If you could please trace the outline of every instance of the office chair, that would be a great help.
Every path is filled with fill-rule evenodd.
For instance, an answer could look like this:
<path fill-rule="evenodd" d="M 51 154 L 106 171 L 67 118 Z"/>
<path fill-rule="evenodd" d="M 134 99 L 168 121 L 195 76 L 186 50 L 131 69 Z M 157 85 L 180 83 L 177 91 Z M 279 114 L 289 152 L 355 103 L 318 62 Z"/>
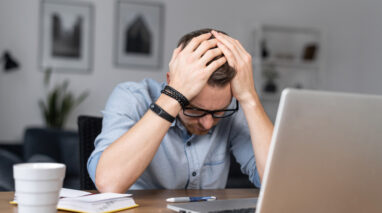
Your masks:
<path fill-rule="evenodd" d="M 79 136 L 80 148 L 79 146 L 80 154 L 80 188 L 83 190 L 95 190 L 96 188 L 93 182 L 90 178 L 87 169 L 87 161 L 91 153 L 94 149 L 94 143 L 95 139 L 101 131 L 102 127 L 102 117 L 87 116 L 83 115 L 79 116 L 77 121 L 78 123 Z"/>
<path fill-rule="evenodd" d="M 236 162 L 235 158 L 231 151 L 230 156 L 230 171 L 229 171 L 227 183 L 225 188 L 252 188 L 256 187 L 249 181 L 249 179 L 248 175 L 242 173 L 240 168 L 240 164 Z"/>

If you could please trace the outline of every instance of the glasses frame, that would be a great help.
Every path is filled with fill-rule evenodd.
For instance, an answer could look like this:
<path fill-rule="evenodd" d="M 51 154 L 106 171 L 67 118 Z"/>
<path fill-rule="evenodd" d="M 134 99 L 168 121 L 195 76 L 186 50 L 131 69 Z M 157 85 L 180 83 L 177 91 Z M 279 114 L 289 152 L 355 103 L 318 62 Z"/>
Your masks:
<path fill-rule="evenodd" d="M 203 117 L 208 114 L 212 114 L 210 115 L 214 118 L 223 118 L 231 116 L 239 110 L 239 103 L 237 99 L 236 102 L 236 108 L 234 109 L 215 110 L 208 110 L 202 109 L 195 107 L 184 107 L 183 110 L 183 114 L 186 116 L 194 118 L 198 118 Z M 194 115 L 196 116 L 185 114 L 185 110 L 197 110 L 205 113 L 201 114 L 203 115 Z M 220 116 L 216 116 L 213 114 L 217 112 L 232 112 L 232 114 Z"/>

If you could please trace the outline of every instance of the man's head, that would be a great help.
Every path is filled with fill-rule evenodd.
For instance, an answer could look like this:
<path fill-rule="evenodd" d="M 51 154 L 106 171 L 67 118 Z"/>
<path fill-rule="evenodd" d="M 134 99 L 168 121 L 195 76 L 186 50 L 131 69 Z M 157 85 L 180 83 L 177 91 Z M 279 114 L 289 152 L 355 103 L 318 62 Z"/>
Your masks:
<path fill-rule="evenodd" d="M 210 77 L 207 83 L 208 85 L 212 86 L 223 87 L 227 85 L 232 80 L 236 73 L 235 69 L 228 65 L 228 62 L 224 64 L 215 71 L 213 73 Z M 190 32 L 179 39 L 178 46 L 182 46 L 182 49 L 184 49 L 190 41 L 194 38 L 203 34 L 211 32 L 213 29 L 205 28 L 207 29 L 202 29 Z M 219 56 L 221 57 L 217 57 L 210 61 L 207 65 L 213 61 L 218 59 L 223 56 Z M 226 34 L 227 33 L 217 30 L 215 30 L 215 31 Z M 216 38 L 212 35 L 209 39 L 213 39 Z"/>
<path fill-rule="evenodd" d="M 208 81 L 206 85 L 197 96 L 190 100 L 190 107 L 199 109 L 212 111 L 215 110 L 223 110 L 227 108 L 231 101 L 232 97 L 230 82 L 234 77 L 236 73 L 235 69 L 228 65 L 227 61 L 226 63 L 213 72 Z M 220 118 L 214 118 L 211 114 L 207 114 L 201 117 L 191 117 L 184 114 L 184 109 L 179 114 L 179 118 L 189 133 L 193 134 L 202 135 L 207 134 L 209 130 L 219 122 Z M 185 35 L 179 40 L 178 45 L 182 47 L 182 49 L 186 47 L 189 42 L 195 37 L 212 31 L 212 29 L 203 29 L 191 32 Z M 208 64 L 215 60 L 216 60 L 224 55 L 213 58 Z M 212 35 L 210 39 L 216 38 Z M 227 34 L 223 32 L 217 31 L 225 34 Z"/>

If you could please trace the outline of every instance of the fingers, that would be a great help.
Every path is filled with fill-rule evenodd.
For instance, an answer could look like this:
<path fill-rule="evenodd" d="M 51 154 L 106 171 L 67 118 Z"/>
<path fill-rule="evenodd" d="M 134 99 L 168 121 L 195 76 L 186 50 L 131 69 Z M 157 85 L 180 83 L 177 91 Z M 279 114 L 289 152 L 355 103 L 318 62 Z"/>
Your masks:
<path fill-rule="evenodd" d="M 216 57 L 222 55 L 222 50 L 218 48 L 214 48 L 209 50 L 203 55 L 201 59 L 200 58 L 201 63 L 205 65 Z"/>
<path fill-rule="evenodd" d="M 233 54 L 223 43 L 219 42 L 218 43 L 218 48 L 221 49 L 221 50 L 223 54 L 227 59 L 228 63 L 231 67 L 235 67 L 236 61 L 236 60 Z"/>
<path fill-rule="evenodd" d="M 199 58 L 207 52 L 205 51 L 209 51 L 208 50 L 217 46 L 217 40 L 215 39 L 211 39 L 203 41 L 195 51 L 194 54 L 197 58 Z"/>
<path fill-rule="evenodd" d="M 215 32 L 217 31 L 212 31 L 213 35 L 218 39 L 218 42 L 220 42 L 226 46 L 230 51 L 231 53 L 232 51 L 232 56 L 233 56 L 238 59 L 239 57 L 240 59 L 240 51 L 237 47 L 237 41 L 230 37 L 221 33 Z"/>
<path fill-rule="evenodd" d="M 182 46 L 178 46 L 180 47 L 175 48 L 173 52 L 172 57 L 170 61 L 170 64 L 173 60 L 174 62 L 174 60 L 177 56 L 181 50 Z"/>
<path fill-rule="evenodd" d="M 241 52 L 247 54 L 248 53 L 242 45 L 238 40 L 235 40 L 238 48 Z"/>
<path fill-rule="evenodd" d="M 191 52 L 193 52 L 200 44 L 202 42 L 210 38 L 212 34 L 210 33 L 206 33 L 192 39 L 184 49 L 184 51 Z"/>
<path fill-rule="evenodd" d="M 205 71 L 209 73 L 210 76 L 216 69 L 217 69 L 225 63 L 227 62 L 225 61 L 227 61 L 225 57 L 222 57 L 218 59 L 209 64 L 206 68 Z"/>

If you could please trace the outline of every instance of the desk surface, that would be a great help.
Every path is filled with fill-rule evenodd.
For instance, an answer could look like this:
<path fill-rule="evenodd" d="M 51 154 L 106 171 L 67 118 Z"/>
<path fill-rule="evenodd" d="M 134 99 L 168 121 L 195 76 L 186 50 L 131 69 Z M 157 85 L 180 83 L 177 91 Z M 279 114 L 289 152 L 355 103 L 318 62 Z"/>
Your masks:
<path fill-rule="evenodd" d="M 165 199 L 170 197 L 191 196 L 208 196 L 212 195 L 216 196 L 219 200 L 227 199 L 257 197 L 259 192 L 258 189 L 222 189 L 218 190 L 132 190 L 127 192 L 132 194 L 135 201 L 139 206 L 139 207 L 121 212 L 130 212 L 134 213 L 143 212 L 173 212 L 173 211 L 166 209 L 167 203 Z M 17 206 L 9 204 L 9 201 L 13 199 L 14 192 L 0 192 L 0 213 L 17 213 Z M 66 213 L 63 211 L 57 211 L 59 212 Z"/>

